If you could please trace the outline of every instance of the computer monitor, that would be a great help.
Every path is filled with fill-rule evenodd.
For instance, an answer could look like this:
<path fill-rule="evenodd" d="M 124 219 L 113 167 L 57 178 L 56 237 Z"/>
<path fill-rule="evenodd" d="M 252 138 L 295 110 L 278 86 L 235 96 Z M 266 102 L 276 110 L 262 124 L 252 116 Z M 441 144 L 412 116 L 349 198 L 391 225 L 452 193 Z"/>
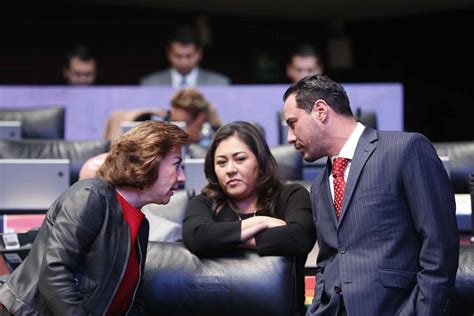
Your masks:
<path fill-rule="evenodd" d="M 21 137 L 21 122 L 19 121 L 0 121 L 0 139 L 20 139 Z"/>
<path fill-rule="evenodd" d="M 188 158 L 184 160 L 184 170 L 186 177 L 185 185 L 185 189 L 189 189 L 194 190 L 196 194 L 199 194 L 201 191 L 208 183 L 204 172 L 204 159 L 194 159 Z"/>
<path fill-rule="evenodd" d="M 47 211 L 52 203 L 69 187 L 70 180 L 69 159 L 0 159 L 0 211 L 4 213 L 25 213 L 35 211 L 40 212 Z"/>

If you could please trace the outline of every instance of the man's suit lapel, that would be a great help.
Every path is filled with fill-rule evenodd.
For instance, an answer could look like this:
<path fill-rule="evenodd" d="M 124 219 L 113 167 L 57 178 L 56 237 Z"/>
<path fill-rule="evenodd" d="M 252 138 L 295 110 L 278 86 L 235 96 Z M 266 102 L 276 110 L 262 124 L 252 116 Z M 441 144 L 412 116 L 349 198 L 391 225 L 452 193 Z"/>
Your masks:
<path fill-rule="evenodd" d="M 170 69 L 166 72 L 165 81 L 166 81 L 165 84 L 171 86 L 172 86 L 172 81 L 171 68 L 168 68 Z"/>
<path fill-rule="evenodd" d="M 362 171 L 367 161 L 375 149 L 376 147 L 376 141 L 378 138 L 376 131 L 370 127 L 366 127 L 359 140 L 352 160 L 344 194 L 339 223 L 341 223 L 347 210 L 360 177 Z"/>
<path fill-rule="evenodd" d="M 199 68 L 198 69 L 197 81 L 196 81 L 198 86 L 201 85 L 207 85 L 208 83 L 208 74 L 203 69 Z"/>
<path fill-rule="evenodd" d="M 329 157 L 327 163 L 325 170 L 324 168 L 324 173 L 320 181 L 319 187 L 324 200 L 323 199 L 324 206 L 323 211 L 326 211 L 330 213 L 329 216 L 331 220 L 335 227 L 337 227 L 338 223 L 335 212 L 335 208 L 330 189 L 329 180 L 329 173 L 331 169 L 331 163 Z"/>

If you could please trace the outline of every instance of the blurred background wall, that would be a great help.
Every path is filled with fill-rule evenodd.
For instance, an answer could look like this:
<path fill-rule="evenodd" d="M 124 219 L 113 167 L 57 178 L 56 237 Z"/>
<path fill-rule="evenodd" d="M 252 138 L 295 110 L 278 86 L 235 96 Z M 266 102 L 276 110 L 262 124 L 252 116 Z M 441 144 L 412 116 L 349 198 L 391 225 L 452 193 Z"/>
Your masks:
<path fill-rule="evenodd" d="M 70 0 L 28 4 L 24 3 L 4 4 L 0 14 L 1 43 L 0 58 L 0 85 L 53 85 L 64 84 L 61 69 L 65 52 L 74 44 L 83 43 L 92 47 L 98 58 L 98 85 L 135 85 L 143 75 L 168 66 L 164 54 L 165 39 L 178 25 L 191 24 L 199 28 L 208 40 L 202 65 L 230 76 L 234 84 L 287 83 L 284 70 L 288 52 L 293 46 L 306 41 L 319 48 L 323 54 L 326 74 L 340 82 L 401 82 L 405 90 L 405 130 L 422 132 L 433 141 L 473 140 L 474 132 L 470 131 L 474 115 L 474 99 L 472 74 L 474 69 L 472 41 L 474 26 L 474 1 L 425 0 L 403 3 L 393 0 L 348 2 L 299 0 L 291 1 L 221 1 L 180 1 L 143 0 L 139 1 L 74 1 Z"/>

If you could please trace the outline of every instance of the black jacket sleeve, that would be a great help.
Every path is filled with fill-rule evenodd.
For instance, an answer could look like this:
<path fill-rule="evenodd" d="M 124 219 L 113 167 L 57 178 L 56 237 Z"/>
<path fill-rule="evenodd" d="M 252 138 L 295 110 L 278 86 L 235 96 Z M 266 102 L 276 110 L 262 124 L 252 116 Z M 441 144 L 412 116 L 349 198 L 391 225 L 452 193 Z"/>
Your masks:
<path fill-rule="evenodd" d="M 186 214 L 183 223 L 183 240 L 188 249 L 199 256 L 202 255 L 210 256 L 219 255 L 232 249 L 241 244 L 240 238 L 241 232 L 241 225 L 240 221 L 216 222 L 212 214 L 212 201 L 204 195 L 201 194 L 193 198 L 190 202 L 186 210 Z"/>
<path fill-rule="evenodd" d="M 300 185 L 294 184 L 290 185 L 285 185 L 278 202 L 276 212 L 276 216 L 284 220 L 287 225 L 271 228 L 263 231 L 256 235 L 257 252 L 261 255 L 276 255 L 291 256 L 306 255 L 310 252 L 316 241 L 316 232 L 312 217 L 311 203 L 308 191 Z"/>
<path fill-rule="evenodd" d="M 75 274 L 81 261 L 82 256 L 87 250 L 100 229 L 103 219 L 105 206 L 101 196 L 88 188 L 77 191 L 70 190 L 56 207 L 62 208 L 57 214 L 56 218 L 51 218 L 49 213 L 45 219 L 51 227 L 51 232 L 46 245 L 43 269 L 39 273 L 39 289 L 46 303 L 53 313 L 59 315 L 86 315 L 82 296 L 79 291 Z"/>

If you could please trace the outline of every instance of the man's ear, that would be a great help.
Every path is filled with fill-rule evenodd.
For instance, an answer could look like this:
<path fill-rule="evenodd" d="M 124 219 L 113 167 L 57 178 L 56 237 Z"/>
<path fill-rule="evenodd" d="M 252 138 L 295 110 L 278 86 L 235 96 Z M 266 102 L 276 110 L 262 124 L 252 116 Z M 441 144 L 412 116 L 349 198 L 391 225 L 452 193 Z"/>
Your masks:
<path fill-rule="evenodd" d="M 319 99 L 315 101 L 311 114 L 313 117 L 313 118 L 322 122 L 326 119 L 328 113 L 328 109 L 329 107 L 325 101 L 321 99 Z"/>

